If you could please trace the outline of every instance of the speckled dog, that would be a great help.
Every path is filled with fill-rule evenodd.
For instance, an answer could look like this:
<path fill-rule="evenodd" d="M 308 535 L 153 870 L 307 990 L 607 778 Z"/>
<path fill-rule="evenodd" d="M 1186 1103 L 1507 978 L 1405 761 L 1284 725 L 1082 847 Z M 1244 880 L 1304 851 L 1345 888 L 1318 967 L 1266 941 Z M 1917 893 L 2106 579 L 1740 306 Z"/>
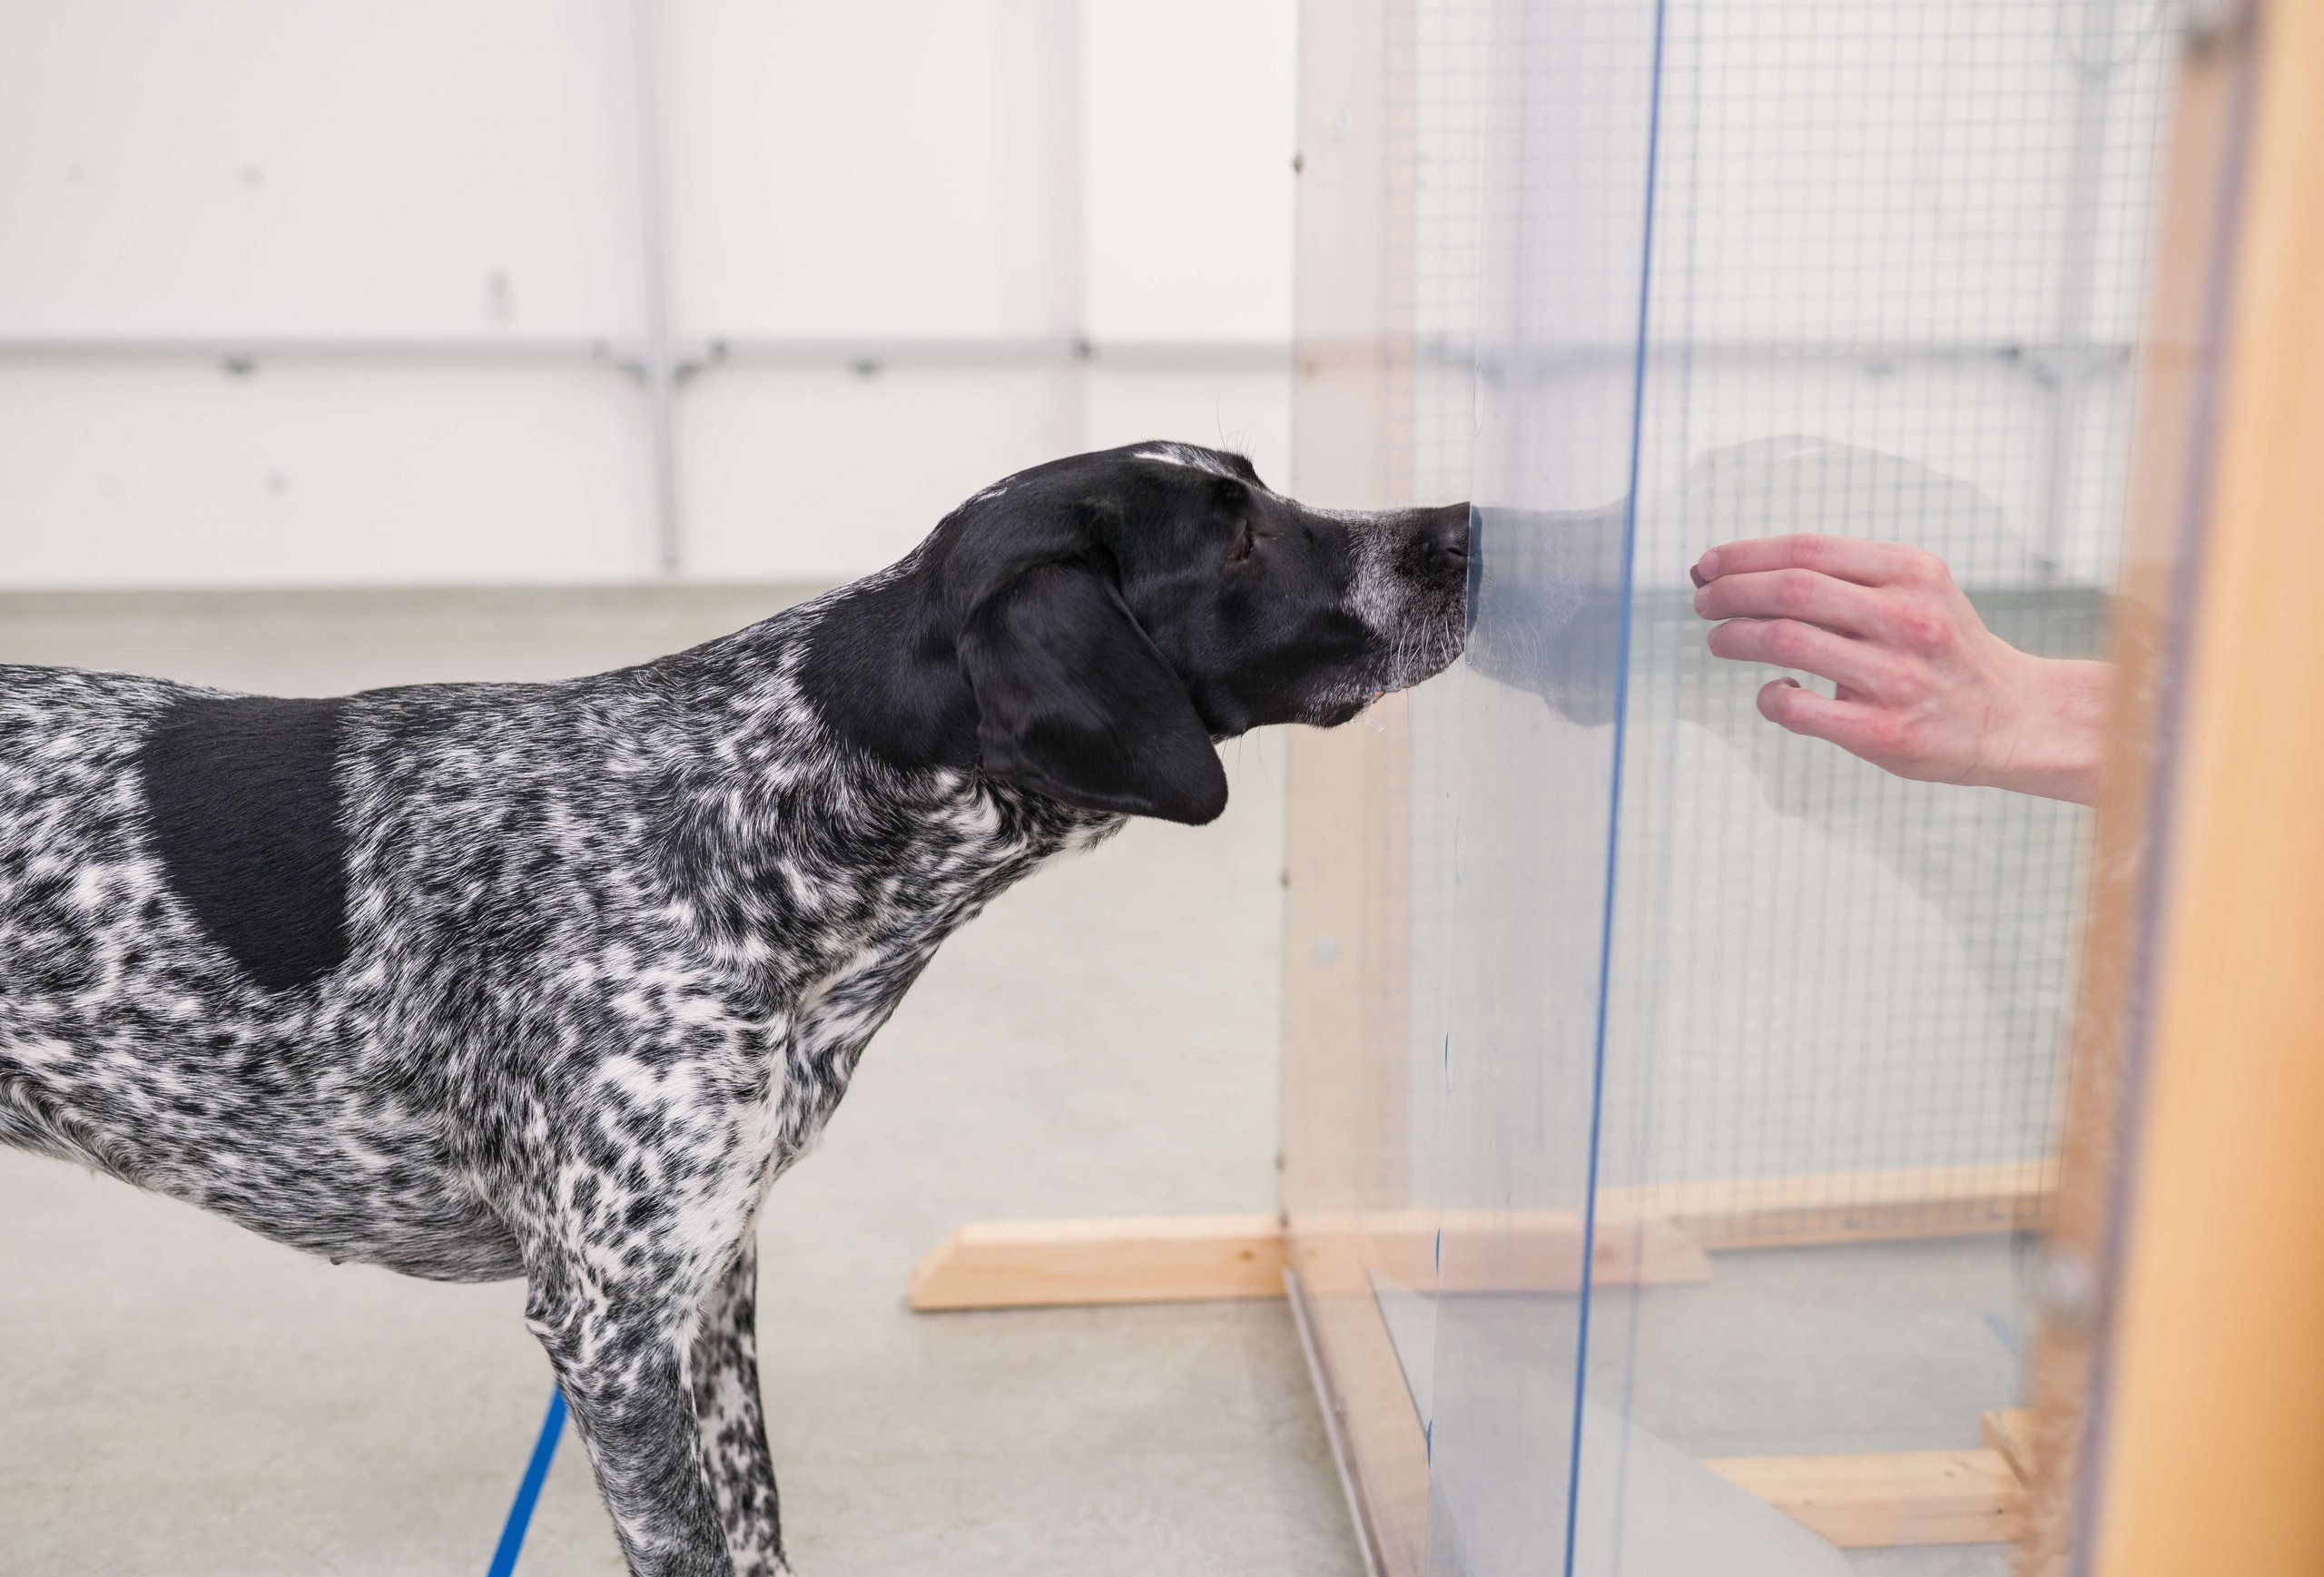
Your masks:
<path fill-rule="evenodd" d="M 841 1097 L 863 1048 L 947 935 L 1049 856 L 1096 843 L 1135 813 L 1205 823 L 1228 796 L 1214 743 L 1270 722 L 1333 724 L 1449 664 L 1462 643 L 1467 507 L 1374 515 L 1317 512 L 1268 491 L 1239 456 L 1157 444 L 1062 460 L 1019 474 L 968 500 L 901 564 L 733 636 L 643 666 L 557 684 L 422 685 L 329 700 L 276 700 L 75 670 L 0 667 L 0 1138 L 202 1206 L 297 1248 L 447 1280 L 526 1277 L 528 1324 L 547 1349 L 635 1573 L 784 1572 L 753 1347 L 753 1217 L 769 1185 L 808 1147 Z"/>

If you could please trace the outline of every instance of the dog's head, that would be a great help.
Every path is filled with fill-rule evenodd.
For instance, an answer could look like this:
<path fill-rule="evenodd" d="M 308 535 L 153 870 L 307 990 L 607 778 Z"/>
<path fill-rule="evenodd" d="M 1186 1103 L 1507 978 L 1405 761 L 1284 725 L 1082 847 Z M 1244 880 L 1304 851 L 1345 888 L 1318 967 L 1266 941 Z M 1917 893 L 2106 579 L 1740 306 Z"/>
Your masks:
<path fill-rule="evenodd" d="M 900 570 L 839 601 L 819 627 L 801 677 L 809 695 L 841 731 L 893 764 L 979 764 L 989 774 L 1085 809 L 1204 823 L 1223 810 L 1228 790 L 1213 743 L 1269 723 L 1344 723 L 1380 695 L 1421 682 L 1446 666 L 1461 651 L 1468 560 L 1469 507 L 1364 513 L 1314 510 L 1269 490 L 1243 457 L 1181 444 L 1145 444 L 1051 462 L 1009 478 L 963 503 Z"/>

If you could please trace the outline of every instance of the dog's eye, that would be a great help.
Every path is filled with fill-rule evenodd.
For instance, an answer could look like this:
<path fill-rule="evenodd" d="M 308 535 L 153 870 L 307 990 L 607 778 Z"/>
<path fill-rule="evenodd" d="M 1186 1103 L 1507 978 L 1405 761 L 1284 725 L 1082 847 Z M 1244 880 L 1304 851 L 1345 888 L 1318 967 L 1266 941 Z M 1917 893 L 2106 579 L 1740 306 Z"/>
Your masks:
<path fill-rule="evenodd" d="M 1256 535 L 1251 525 L 1246 522 L 1241 526 L 1239 539 L 1229 558 L 1230 563 L 1242 563 L 1250 558 L 1256 544 Z"/>

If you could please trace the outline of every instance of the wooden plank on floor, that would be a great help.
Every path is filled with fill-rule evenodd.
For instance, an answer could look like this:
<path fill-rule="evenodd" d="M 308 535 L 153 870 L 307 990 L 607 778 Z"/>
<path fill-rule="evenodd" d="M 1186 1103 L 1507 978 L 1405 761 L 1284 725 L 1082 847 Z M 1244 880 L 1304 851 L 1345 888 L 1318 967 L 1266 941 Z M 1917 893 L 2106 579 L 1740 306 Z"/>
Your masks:
<path fill-rule="evenodd" d="M 2024 1490 L 2017 1475 L 2000 1454 L 1991 1449 L 1807 1456 L 1709 1459 L 1705 1464 L 1842 1548 L 2002 1542 L 2016 1539 L 2023 1524 Z"/>
<path fill-rule="evenodd" d="M 1284 1253 L 1280 1227 L 1271 1216 L 1226 1216 L 964 1224 L 921 1262 L 911 1276 L 910 1306 L 921 1311 L 1216 1300 L 1281 1296 Z M 1364 1244 L 1364 1258 L 1408 1286 L 1466 1293 L 1571 1293 L 1581 1287 L 1583 1234 L 1579 1215 L 1551 1212 L 1475 1213 L 1379 1212 L 1344 1220 L 1335 1236 Z M 1599 1286 L 1707 1283 L 1712 1276 L 1708 1257 L 1666 1221 L 1613 1210 L 1602 1213 L 1592 1247 Z M 1451 1245 L 1439 1276 L 1440 1240 Z"/>
<path fill-rule="evenodd" d="M 2033 1228 L 2041 1225 L 2053 1175 L 2049 1162 L 1717 1180 L 1607 1189 L 1599 1205 L 1593 1258 L 1599 1286 L 1705 1283 L 1712 1273 L 1703 1251 L 1903 1239 Z M 966 1224 L 912 1273 L 911 1307 L 929 1310 L 1279 1296 L 1283 1251 L 1274 1217 L 1236 1216 Z M 1408 1286 L 1462 1293 L 1570 1292 L 1581 1284 L 1581 1217 L 1562 1211 L 1448 1212 L 1402 1210 L 1352 1213 L 1333 1232 L 1367 1243 L 1366 1258 Z"/>
<path fill-rule="evenodd" d="M 1968 1235 L 2041 1227 L 2054 1179 L 2053 1162 L 2028 1162 L 1712 1180 L 1610 1189 L 1601 1203 L 1623 1206 L 1640 1214 L 1665 1217 L 1696 1245 L 1711 1251 Z"/>
<path fill-rule="evenodd" d="M 1457 1294 L 1573 1293 L 1581 1289 L 1585 1233 L 1580 1212 L 1541 1210 L 1376 1212 L 1352 1218 L 1346 1230 L 1364 1239 L 1378 1267 L 1406 1286 Z M 1601 1286 L 1701 1284 L 1712 1280 L 1711 1263 L 1699 1247 L 1664 1217 L 1645 1214 L 1615 1201 L 1601 1206 L 1590 1243 L 1595 1284 Z"/>
<path fill-rule="evenodd" d="M 1981 1415 L 1981 1436 L 1985 1446 L 2000 1454 L 2023 1483 L 2032 1483 L 2035 1414 L 2031 1408 L 1988 1411 Z"/>
<path fill-rule="evenodd" d="M 964 1224 L 915 1268 L 910 1281 L 910 1306 L 921 1311 L 1188 1301 L 1281 1296 L 1284 1263 L 1281 1227 L 1273 1216 L 1249 1215 Z"/>

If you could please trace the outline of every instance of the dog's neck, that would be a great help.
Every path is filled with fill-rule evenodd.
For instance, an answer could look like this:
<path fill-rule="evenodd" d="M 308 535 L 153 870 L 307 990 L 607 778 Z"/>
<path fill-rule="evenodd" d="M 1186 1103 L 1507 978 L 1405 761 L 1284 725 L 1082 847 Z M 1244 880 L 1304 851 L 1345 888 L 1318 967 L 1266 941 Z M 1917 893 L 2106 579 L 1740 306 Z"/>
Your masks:
<path fill-rule="evenodd" d="M 704 931 L 773 965 L 769 986 L 795 997 L 865 952 L 929 951 L 1000 892 L 1058 853 L 1092 845 L 1123 825 L 1124 817 L 1078 808 L 986 775 L 977 767 L 974 700 L 918 586 L 893 572 L 846 587 L 671 661 L 674 684 L 704 709 L 694 716 L 693 760 L 674 842 Z M 785 937 L 814 936 L 821 952 L 787 948 Z"/>
<path fill-rule="evenodd" d="M 688 655 L 671 679 L 711 709 L 694 717 L 692 761 L 667 847 L 677 865 L 678 912 L 704 946 L 733 968 L 742 1009 L 783 1025 L 783 1053 L 799 1100 L 787 1104 L 778 1152 L 788 1158 L 807 1144 L 843 1093 L 863 1050 L 943 941 L 997 896 L 1056 855 L 1100 842 L 1126 819 L 1082 810 L 984 775 L 975 765 L 973 709 L 964 692 L 956 701 L 935 673 L 915 692 L 911 674 L 935 665 L 925 652 L 902 651 L 892 599 L 851 587 Z M 898 709 L 905 738 L 922 737 L 919 758 L 899 762 L 867 749 L 800 676 L 807 657 L 827 635 L 832 661 Z"/>

